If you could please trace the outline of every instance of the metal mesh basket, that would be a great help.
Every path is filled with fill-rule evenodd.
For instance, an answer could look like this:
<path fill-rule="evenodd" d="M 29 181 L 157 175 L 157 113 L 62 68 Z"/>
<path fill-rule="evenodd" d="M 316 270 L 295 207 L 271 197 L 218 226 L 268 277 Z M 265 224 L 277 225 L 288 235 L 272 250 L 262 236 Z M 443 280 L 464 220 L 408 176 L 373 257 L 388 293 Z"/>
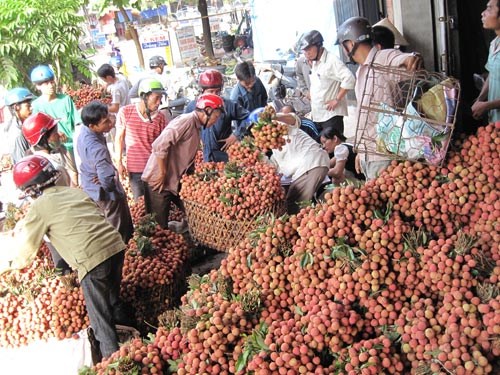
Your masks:
<path fill-rule="evenodd" d="M 460 86 L 458 81 L 442 74 L 424 71 L 410 72 L 403 68 L 390 67 L 373 64 L 369 69 L 362 96 L 357 101 L 361 102 L 355 138 L 355 148 L 357 152 L 380 155 L 392 159 L 419 161 L 433 165 L 440 165 L 445 157 L 454 127 L 460 92 Z"/>

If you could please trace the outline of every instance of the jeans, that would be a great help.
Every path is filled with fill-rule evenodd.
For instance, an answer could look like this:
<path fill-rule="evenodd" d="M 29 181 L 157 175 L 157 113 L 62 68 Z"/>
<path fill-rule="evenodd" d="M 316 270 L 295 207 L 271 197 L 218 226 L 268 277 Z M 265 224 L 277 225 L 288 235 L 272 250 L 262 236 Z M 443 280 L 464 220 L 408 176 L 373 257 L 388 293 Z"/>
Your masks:
<path fill-rule="evenodd" d="M 103 357 L 108 357 L 113 353 L 119 349 L 117 334 L 115 328 L 115 310 L 119 311 L 121 307 L 121 302 L 119 298 L 120 287 L 124 257 L 124 251 L 121 251 L 106 260 L 87 273 L 81 281 L 81 285 L 91 326 L 94 332 L 96 338 L 100 344 L 100 349 Z"/>
<path fill-rule="evenodd" d="M 134 200 L 136 201 L 140 198 L 139 197 L 143 196 L 145 192 L 144 181 L 142 181 L 141 176 L 142 176 L 142 172 L 130 172 L 128 173 L 130 185 L 132 192 Z"/>

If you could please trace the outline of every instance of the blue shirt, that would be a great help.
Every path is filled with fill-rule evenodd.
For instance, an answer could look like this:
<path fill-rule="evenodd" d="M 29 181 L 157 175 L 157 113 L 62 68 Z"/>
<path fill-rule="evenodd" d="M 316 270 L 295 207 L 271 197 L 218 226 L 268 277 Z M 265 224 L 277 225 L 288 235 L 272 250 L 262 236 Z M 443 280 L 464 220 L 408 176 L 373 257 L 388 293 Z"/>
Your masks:
<path fill-rule="evenodd" d="M 118 178 L 118 173 L 114 166 L 103 134 L 93 132 L 86 126 L 82 126 L 81 132 L 77 140 L 77 150 L 81 160 L 80 171 L 81 181 L 81 185 L 84 191 L 95 201 L 102 201 L 117 200 L 125 195 L 123 188 Z M 96 176 L 99 182 L 94 184 Z"/>
<path fill-rule="evenodd" d="M 230 99 L 236 102 L 246 109 L 250 112 L 257 108 L 266 107 L 268 100 L 268 96 L 265 88 L 263 84 L 259 78 L 256 78 L 256 81 L 251 91 L 248 91 L 239 83 L 234 87 L 230 95 Z"/>
<path fill-rule="evenodd" d="M 302 130 L 306 133 L 317 142 L 320 143 L 320 134 L 315 124 L 312 120 L 305 118 L 301 118 L 301 122 L 300 129 Z"/>
<path fill-rule="evenodd" d="M 227 153 L 221 150 L 224 143 L 220 141 L 227 138 L 232 134 L 233 134 L 240 139 L 245 135 L 247 122 L 242 122 L 249 116 L 249 111 L 237 103 L 229 99 L 223 98 L 225 113 L 221 115 L 215 124 L 211 127 L 206 129 L 202 129 L 201 138 L 203 145 L 203 157 L 205 162 L 210 161 L 227 161 L 228 159 Z M 194 99 L 186 107 L 184 112 L 187 113 L 194 111 L 196 102 Z M 231 123 L 236 120 L 236 125 L 234 130 Z"/>
<path fill-rule="evenodd" d="M 486 68 L 489 72 L 488 81 L 489 85 L 488 90 L 488 101 L 492 101 L 500 99 L 500 37 L 497 36 L 491 43 Z M 489 120 L 492 124 L 492 122 L 500 121 L 500 109 L 496 108 L 489 111 Z"/>

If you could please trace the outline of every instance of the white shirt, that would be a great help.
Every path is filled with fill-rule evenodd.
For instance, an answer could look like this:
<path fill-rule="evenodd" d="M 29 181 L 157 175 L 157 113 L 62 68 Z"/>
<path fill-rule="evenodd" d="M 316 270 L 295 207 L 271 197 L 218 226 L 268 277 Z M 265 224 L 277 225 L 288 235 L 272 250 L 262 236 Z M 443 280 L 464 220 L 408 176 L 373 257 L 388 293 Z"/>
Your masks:
<path fill-rule="evenodd" d="M 304 131 L 300 130 L 296 123 L 295 126 L 290 126 L 287 137 L 290 142 L 287 142 L 281 151 L 274 149 L 270 161 L 277 166 L 278 172 L 282 174 L 293 182 L 305 173 L 317 167 L 329 167 L 329 157 L 326 151 Z"/>
<path fill-rule="evenodd" d="M 347 116 L 348 112 L 347 105 L 347 101 L 345 97 L 339 102 L 336 108 L 332 111 L 326 110 L 326 102 L 332 100 L 336 99 L 340 88 L 351 90 L 355 88 L 356 79 L 353 74 L 342 61 L 333 54 L 324 49 L 319 60 L 313 62 L 310 78 L 311 83 L 310 94 L 311 98 L 312 120 L 316 122 L 321 122 L 326 121 L 335 116 Z"/>

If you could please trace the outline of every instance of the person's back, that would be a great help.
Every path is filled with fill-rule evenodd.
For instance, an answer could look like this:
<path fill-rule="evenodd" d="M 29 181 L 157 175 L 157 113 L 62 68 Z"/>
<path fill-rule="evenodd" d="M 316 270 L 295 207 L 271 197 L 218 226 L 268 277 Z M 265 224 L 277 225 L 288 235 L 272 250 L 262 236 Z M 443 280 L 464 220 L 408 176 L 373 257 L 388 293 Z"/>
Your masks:
<path fill-rule="evenodd" d="M 117 81 L 109 86 L 109 88 L 112 98 L 116 97 L 120 107 L 130 104 L 130 99 L 129 95 L 130 83 L 127 78 L 120 74 L 115 77 L 117 77 Z"/>
<path fill-rule="evenodd" d="M 121 251 L 126 247 L 119 234 L 104 218 L 100 210 L 83 190 L 62 186 L 47 188 L 43 195 L 34 201 L 26 217 L 28 225 L 34 220 L 44 223 L 38 229 L 44 231 L 53 245 L 57 248 L 60 254 L 72 268 L 77 270 L 81 278 L 96 265 L 107 258 L 110 253 Z M 81 245 L 75 247 L 75 243 Z"/>

